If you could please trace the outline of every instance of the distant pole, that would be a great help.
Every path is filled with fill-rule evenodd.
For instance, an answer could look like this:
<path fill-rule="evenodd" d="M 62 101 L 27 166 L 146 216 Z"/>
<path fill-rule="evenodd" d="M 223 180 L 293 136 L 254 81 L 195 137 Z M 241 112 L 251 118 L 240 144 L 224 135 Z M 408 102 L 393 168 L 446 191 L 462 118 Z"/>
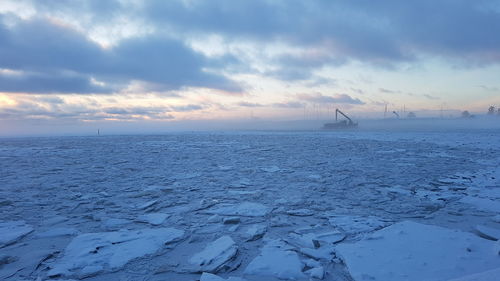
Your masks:
<path fill-rule="evenodd" d="M 97 130 L 97 135 L 100 136 L 100 129 Z"/>
<path fill-rule="evenodd" d="M 387 102 L 385 105 L 384 118 L 386 118 L 387 112 Z"/>

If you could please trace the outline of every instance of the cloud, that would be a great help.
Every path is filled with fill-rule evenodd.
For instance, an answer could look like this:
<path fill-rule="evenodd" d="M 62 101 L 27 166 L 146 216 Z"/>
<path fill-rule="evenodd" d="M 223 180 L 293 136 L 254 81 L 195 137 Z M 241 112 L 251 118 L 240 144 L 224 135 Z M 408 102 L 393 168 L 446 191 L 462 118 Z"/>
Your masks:
<path fill-rule="evenodd" d="M 322 46 L 329 48 L 331 54 L 339 58 L 347 57 L 382 65 L 395 62 L 416 60 L 419 54 L 427 54 L 479 62 L 485 64 L 500 62 L 500 37 L 496 35 L 496 30 L 500 30 L 500 13 L 496 0 L 481 0 L 477 1 L 459 0 L 454 1 L 446 0 L 439 1 L 431 0 L 404 2 L 396 0 L 384 0 L 375 2 L 367 0 L 357 1 L 340 0 L 308 1 L 227 1 L 221 0 L 207 1 L 147 1 L 141 13 L 151 24 L 173 26 L 182 32 L 191 34 L 204 33 L 214 33 L 232 37 L 263 41 L 278 40 L 305 47 Z"/>
<path fill-rule="evenodd" d="M 346 94 L 339 94 L 332 96 L 327 96 L 320 93 L 316 93 L 312 94 L 297 94 L 297 98 L 300 100 L 309 102 L 314 103 L 331 103 L 352 104 L 363 104 L 365 103 L 356 98 L 352 98 L 352 97 Z"/>
<path fill-rule="evenodd" d="M 237 106 L 244 107 L 263 107 L 266 106 L 258 103 L 256 103 L 244 102 L 240 102 L 236 104 Z"/>
<path fill-rule="evenodd" d="M 195 52 L 180 41 L 160 36 L 135 37 L 124 40 L 112 48 L 104 49 L 78 31 L 42 18 L 37 18 L 25 21 L 20 19 L 14 26 L 8 27 L 0 19 L 0 68 L 21 71 L 21 75 L 11 76 L 1 75 L 0 91 L 10 92 L 57 93 L 110 93 L 125 88 L 131 81 L 138 80 L 155 84 L 159 90 L 174 90 L 186 87 L 200 87 L 217 89 L 230 92 L 238 92 L 242 89 L 234 82 L 221 75 L 207 72 L 203 69 L 211 64 L 211 60 Z M 92 79 L 103 81 L 103 85 L 92 84 Z"/>
<path fill-rule="evenodd" d="M 171 106 L 171 108 L 173 111 L 180 112 L 187 112 L 201 110 L 205 108 L 204 106 L 200 105 L 192 104 L 188 104 L 190 105 L 175 106 Z"/>
<path fill-rule="evenodd" d="M 306 105 L 305 104 L 301 102 L 292 101 L 290 102 L 278 103 L 274 103 L 273 102 L 272 107 L 279 108 L 302 108 Z"/>

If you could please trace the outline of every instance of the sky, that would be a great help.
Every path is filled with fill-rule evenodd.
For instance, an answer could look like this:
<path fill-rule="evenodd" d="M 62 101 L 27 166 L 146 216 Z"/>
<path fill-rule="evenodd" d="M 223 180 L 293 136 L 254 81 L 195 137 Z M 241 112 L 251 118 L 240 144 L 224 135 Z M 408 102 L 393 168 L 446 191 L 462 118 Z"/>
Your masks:
<path fill-rule="evenodd" d="M 457 116 L 464 110 L 483 115 L 489 106 L 500 106 L 500 0 L 428 0 L 410 1 L 388 0 L 324 0 L 320 1 L 278 0 L 168 0 L 71 0 L 0 0 L 0 135 L 28 134 L 32 132 L 63 133 L 72 128 L 122 127 L 137 130 L 144 126 L 161 126 L 176 123 L 239 120 L 310 120 L 331 118 L 336 107 L 357 118 L 383 118 L 385 109 L 405 114 L 415 112 L 418 117 Z"/>

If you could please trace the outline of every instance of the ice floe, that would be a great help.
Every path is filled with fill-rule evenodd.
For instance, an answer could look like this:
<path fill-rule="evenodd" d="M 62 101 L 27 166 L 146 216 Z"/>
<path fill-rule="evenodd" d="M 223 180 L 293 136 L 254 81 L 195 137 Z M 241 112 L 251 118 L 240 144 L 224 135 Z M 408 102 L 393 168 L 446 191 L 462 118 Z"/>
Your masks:
<path fill-rule="evenodd" d="M 259 225 L 255 224 L 250 226 L 246 229 L 246 230 L 242 235 L 246 240 L 247 241 L 253 241 L 259 239 L 263 237 L 267 230 L 267 227 L 264 225 Z"/>
<path fill-rule="evenodd" d="M 271 240 L 261 250 L 260 254 L 251 261 L 246 268 L 244 272 L 248 275 L 269 276 L 281 279 L 300 279 L 305 277 L 304 273 L 302 273 L 303 266 L 297 254 L 282 241 L 278 240 Z"/>
<path fill-rule="evenodd" d="M 215 273 L 219 271 L 225 264 L 236 256 L 238 248 L 236 244 L 230 236 L 223 236 L 218 239 L 214 241 L 209 244 L 200 252 L 194 255 L 189 259 L 189 263 L 195 267 L 193 271 L 198 272 L 204 272 Z"/>
<path fill-rule="evenodd" d="M 343 258 L 352 277 L 357 281 L 365 280 L 382 281 L 403 280 L 414 281 L 429 280 L 446 280 L 493 269 L 499 266 L 500 256 L 493 251 L 494 242 L 479 237 L 470 233 L 407 221 L 404 221 L 375 232 L 370 237 L 354 243 L 342 243 L 337 246 L 337 254 Z"/>
<path fill-rule="evenodd" d="M 49 276 L 61 276 L 82 278 L 94 275 L 103 272 L 107 272 L 116 271 L 132 260 L 147 255 L 154 254 L 159 251 L 167 244 L 177 241 L 183 237 L 184 231 L 171 228 L 160 228 L 156 229 L 144 229 L 140 230 L 81 234 L 73 239 L 64 251 L 63 256 L 52 265 L 52 269 L 48 273 Z"/>

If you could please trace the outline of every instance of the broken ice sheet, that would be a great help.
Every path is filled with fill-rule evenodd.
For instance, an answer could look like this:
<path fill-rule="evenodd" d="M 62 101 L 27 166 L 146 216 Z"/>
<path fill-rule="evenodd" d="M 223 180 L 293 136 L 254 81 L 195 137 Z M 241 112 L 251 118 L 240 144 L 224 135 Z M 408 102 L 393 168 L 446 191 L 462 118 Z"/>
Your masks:
<path fill-rule="evenodd" d="M 399 280 L 420 281 L 446 280 L 497 268 L 500 263 L 500 256 L 493 251 L 494 242 L 479 237 L 473 234 L 434 226 L 421 224 L 409 221 L 404 221 L 380 230 L 363 240 L 353 243 L 343 243 L 336 246 L 337 254 L 344 260 L 351 275 L 356 281 L 366 280 L 381 281 L 395 281 Z"/>
<path fill-rule="evenodd" d="M 252 260 L 246 268 L 244 272 L 248 275 L 265 276 L 269 276 L 281 279 L 297 279 L 306 278 L 302 271 L 303 266 L 296 252 L 292 251 L 282 240 L 271 240 L 262 248 L 260 254 Z"/>
<path fill-rule="evenodd" d="M 202 251 L 194 255 L 189 259 L 189 263 L 195 267 L 193 272 L 204 272 L 215 273 L 221 269 L 223 265 L 235 257 L 237 253 L 237 246 L 231 237 L 226 235 L 221 237 L 207 245 Z"/>
<path fill-rule="evenodd" d="M 52 265 L 52 269 L 48 272 L 48 276 L 61 276 L 82 278 L 104 272 L 110 272 L 118 270 L 131 260 L 160 251 L 165 245 L 179 240 L 184 235 L 183 231 L 171 228 L 159 228 L 157 229 L 144 229 L 140 230 L 81 234 L 73 239 L 66 248 L 62 257 Z"/>

